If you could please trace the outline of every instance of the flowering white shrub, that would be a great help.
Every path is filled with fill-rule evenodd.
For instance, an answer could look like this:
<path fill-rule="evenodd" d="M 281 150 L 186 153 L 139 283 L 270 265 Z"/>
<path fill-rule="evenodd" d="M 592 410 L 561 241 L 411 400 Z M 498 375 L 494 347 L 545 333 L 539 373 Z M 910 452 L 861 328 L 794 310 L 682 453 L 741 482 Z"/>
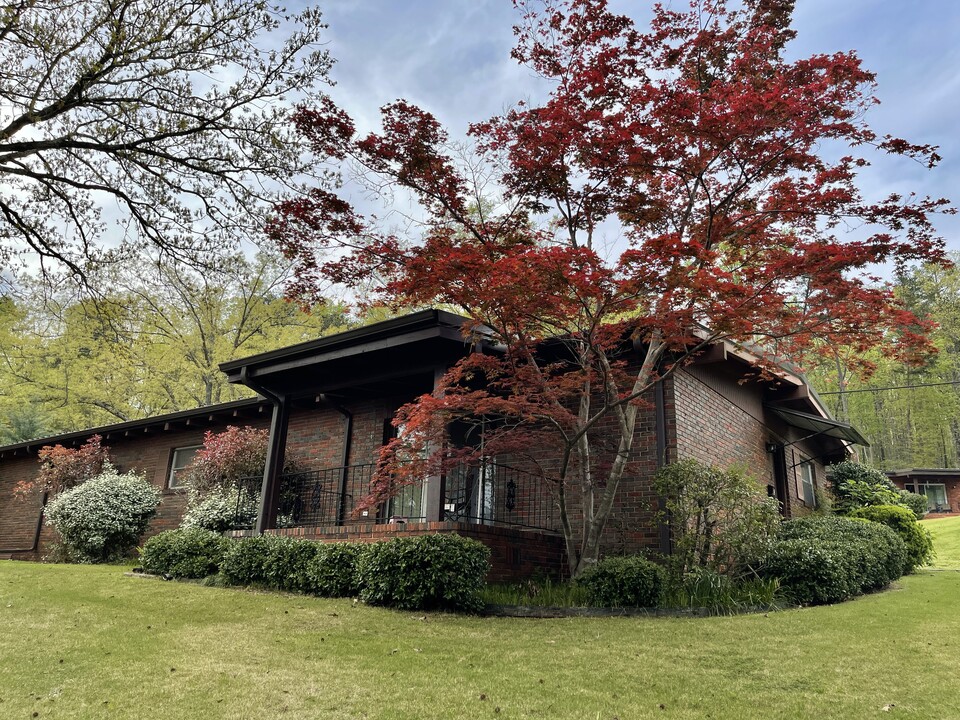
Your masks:
<path fill-rule="evenodd" d="M 107 462 L 99 475 L 61 494 L 48 504 L 45 511 L 46 521 L 58 531 L 70 555 L 81 562 L 96 563 L 120 559 L 136 546 L 160 500 L 160 492 L 141 475 L 134 471 L 122 474 Z"/>
<path fill-rule="evenodd" d="M 201 499 L 191 502 L 179 526 L 185 529 L 203 529 L 217 532 L 248 527 L 252 527 L 256 520 L 259 507 L 259 498 L 243 488 L 216 488 Z"/>

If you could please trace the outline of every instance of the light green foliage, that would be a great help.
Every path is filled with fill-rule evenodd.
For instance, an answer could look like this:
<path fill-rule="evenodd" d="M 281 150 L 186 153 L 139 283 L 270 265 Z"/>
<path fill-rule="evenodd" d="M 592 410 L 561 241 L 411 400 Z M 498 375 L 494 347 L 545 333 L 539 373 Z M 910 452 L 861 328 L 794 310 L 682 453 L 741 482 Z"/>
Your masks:
<path fill-rule="evenodd" d="M 69 431 L 253 396 L 249 389 L 227 382 L 218 365 L 223 362 L 311 339 L 347 328 L 343 307 L 333 304 L 305 311 L 283 299 L 283 286 L 289 275 L 287 264 L 276 255 L 262 254 L 250 260 L 240 255 L 220 257 L 217 266 L 202 273 L 174 265 L 133 259 L 129 265 L 103 270 L 92 279 L 98 287 L 110 289 L 96 300 L 80 299 L 64 277 L 54 291 L 41 282 L 23 283 L 21 298 L 0 307 L 0 414 L 33 404 L 43 431 Z"/>
<path fill-rule="evenodd" d="M 447 609 L 469 611 L 479 611 L 483 605 L 480 593 L 489 565 L 490 550 L 480 542 L 450 534 L 398 538 L 383 542 L 372 543 L 362 551 L 357 561 L 357 571 L 361 599 L 369 604 L 408 609 Z"/>
<path fill-rule="evenodd" d="M 82 562 L 92 563 L 107 562 L 120 559 L 135 547 L 160 501 L 160 492 L 141 475 L 134 472 L 120 474 L 108 464 L 100 475 L 62 493 L 48 504 L 45 511 L 45 519 L 58 533 L 72 555 Z"/>
<path fill-rule="evenodd" d="M 955 267 L 917 266 L 897 275 L 895 292 L 908 309 L 937 324 L 928 332 L 937 352 L 916 366 L 900 362 L 889 352 L 873 352 L 862 358 L 853 348 L 823 347 L 818 355 L 820 361 L 808 369 L 811 380 L 818 390 L 832 393 L 842 389 L 857 392 L 823 395 L 837 417 L 854 425 L 869 439 L 871 446 L 862 450 L 870 464 L 885 470 L 910 468 L 957 467 L 960 461 L 960 373 L 960 253 L 951 255 Z M 867 378 L 857 370 L 861 360 L 866 360 L 874 370 Z M 923 385 L 933 386 L 890 390 L 879 389 Z"/>
<path fill-rule="evenodd" d="M 867 507 L 858 508 L 851 513 L 851 517 L 863 518 L 887 526 L 896 532 L 904 542 L 906 547 L 908 566 L 906 571 L 910 572 L 923 565 L 929 564 L 933 556 L 933 545 L 930 533 L 917 522 L 914 514 L 910 509 L 899 506 L 878 505 Z"/>
<path fill-rule="evenodd" d="M 706 568 L 735 577 L 748 574 L 751 564 L 765 555 L 780 523 L 779 511 L 775 500 L 768 498 L 755 480 L 736 470 L 725 470 L 690 459 L 668 465 L 659 472 L 655 480 L 655 491 L 666 498 L 666 519 L 669 523 L 675 551 L 667 560 L 672 577 L 677 579 L 697 568 Z"/>
<path fill-rule="evenodd" d="M 148 539 L 141 550 L 141 563 L 146 572 L 161 575 L 167 575 L 177 578 L 204 578 L 218 572 L 231 541 L 218 533 L 196 528 L 194 529 L 180 529 L 163 532 Z"/>
<path fill-rule="evenodd" d="M 846 514 L 859 507 L 878 505 L 898 505 L 902 502 L 900 492 L 883 472 L 859 463 L 848 461 L 844 461 L 830 466 L 828 475 L 834 500 L 834 511 L 840 514 Z"/>
<path fill-rule="evenodd" d="M 590 567 L 576 579 L 577 584 L 586 589 L 588 602 L 592 605 L 602 607 L 640 607 L 651 608 L 659 606 L 666 580 L 666 573 L 662 567 L 641 556 L 604 558 Z"/>

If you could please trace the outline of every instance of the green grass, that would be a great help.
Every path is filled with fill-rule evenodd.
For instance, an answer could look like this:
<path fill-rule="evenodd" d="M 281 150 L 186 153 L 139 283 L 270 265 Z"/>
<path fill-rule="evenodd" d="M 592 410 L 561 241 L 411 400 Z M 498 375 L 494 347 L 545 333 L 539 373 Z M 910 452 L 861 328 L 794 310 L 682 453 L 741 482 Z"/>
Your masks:
<path fill-rule="evenodd" d="M 531 580 L 521 583 L 487 585 L 481 592 L 484 603 L 498 605 L 509 605 L 539 607 L 581 607 L 589 604 L 586 590 L 574 583 L 553 581 L 549 579 Z"/>
<path fill-rule="evenodd" d="M 932 566 L 938 568 L 960 569 L 960 517 L 950 517 L 948 518 L 930 519 L 922 521 L 922 526 L 929 530 L 933 536 L 936 555 Z"/>
<path fill-rule="evenodd" d="M 960 699 L 955 678 L 960 644 L 960 572 L 924 572 L 904 579 L 900 588 L 836 606 L 743 616 L 703 618 L 625 618 L 534 620 L 396 612 L 340 601 L 258 593 L 126 577 L 122 568 L 0 563 L 0 718 L 21 718 L 221 718 L 615 718 L 754 719 L 797 718 L 960 717 Z"/>

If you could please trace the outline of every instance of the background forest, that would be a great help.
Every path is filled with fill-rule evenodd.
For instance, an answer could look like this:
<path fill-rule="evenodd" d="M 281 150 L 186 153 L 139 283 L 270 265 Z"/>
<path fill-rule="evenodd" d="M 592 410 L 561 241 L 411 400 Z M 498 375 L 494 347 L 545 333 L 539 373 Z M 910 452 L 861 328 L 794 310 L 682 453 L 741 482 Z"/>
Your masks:
<path fill-rule="evenodd" d="M 240 254 L 223 258 L 217 267 L 200 270 L 146 259 L 119 267 L 103 266 L 88 284 L 98 290 L 94 298 L 65 276 L 21 283 L 19 292 L 0 298 L 0 443 L 11 443 L 32 438 L 234 400 L 253 395 L 248 388 L 227 384 L 217 365 L 222 362 L 308 340 L 346 329 L 347 318 L 342 305 L 330 304 L 304 310 L 283 298 L 284 285 L 290 276 L 287 264 L 275 255 L 260 253 L 251 259 Z"/>
<path fill-rule="evenodd" d="M 877 369 L 867 380 L 860 377 L 851 369 L 854 359 L 848 348 L 824 348 L 817 362 L 808 367 L 809 378 L 835 417 L 853 424 L 871 441 L 871 447 L 860 449 L 866 462 L 881 469 L 960 467 L 960 269 L 923 266 L 911 268 L 899 274 L 894 281 L 896 294 L 906 306 L 920 317 L 926 317 L 937 324 L 931 336 L 939 352 L 917 367 L 905 365 L 877 351 L 867 358 Z M 953 254 L 952 261 L 960 264 L 960 254 Z"/>
<path fill-rule="evenodd" d="M 342 305 L 330 304 L 305 310 L 283 299 L 283 287 L 289 278 L 289 266 L 277 256 L 261 253 L 251 260 L 239 254 L 204 272 L 143 259 L 138 266 L 103 271 L 96 281 L 102 292 L 96 299 L 82 296 L 67 278 L 24 284 L 19 295 L 0 298 L 0 442 L 7 443 L 248 397 L 249 389 L 225 383 L 218 363 L 345 330 L 352 324 Z M 960 466 L 960 269 L 914 267 L 895 278 L 895 291 L 908 308 L 938 324 L 932 335 L 939 352 L 919 367 L 909 367 L 878 352 L 868 358 L 877 368 L 868 380 L 854 373 L 852 350 L 826 347 L 808 369 L 809 377 L 836 418 L 852 423 L 871 441 L 871 447 L 861 449 L 864 460 L 881 469 Z"/>

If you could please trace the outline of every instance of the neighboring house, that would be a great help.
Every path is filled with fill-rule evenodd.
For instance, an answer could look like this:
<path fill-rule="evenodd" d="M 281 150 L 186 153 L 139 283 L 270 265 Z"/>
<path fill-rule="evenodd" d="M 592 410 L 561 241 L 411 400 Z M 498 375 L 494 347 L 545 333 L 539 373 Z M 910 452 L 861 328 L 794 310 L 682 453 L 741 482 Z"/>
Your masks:
<path fill-rule="evenodd" d="M 928 510 L 932 513 L 960 513 L 960 469 L 905 469 L 886 472 L 887 476 L 892 480 L 897 487 L 926 496 L 928 501 Z"/>
<path fill-rule="evenodd" d="M 270 442 L 263 484 L 267 489 L 257 530 L 274 529 L 278 514 L 296 526 L 276 531 L 323 540 L 370 540 L 404 534 L 454 531 L 481 540 L 493 548 L 493 579 L 524 577 L 536 572 L 563 572 L 563 544 L 550 488 L 537 476 L 503 458 L 491 458 L 482 466 L 424 479 L 420 486 L 407 487 L 382 508 L 359 515 L 354 506 L 365 494 L 381 446 L 391 438 L 393 416 L 400 406 L 433 389 L 445 370 L 467 353 L 485 350 L 464 341 L 461 316 L 429 310 L 221 365 L 229 380 L 255 390 L 261 397 L 0 447 L 0 556 L 39 557 L 53 534 L 41 528 L 43 498 L 15 499 L 12 488 L 37 472 L 36 452 L 46 444 L 78 445 L 97 432 L 122 470 L 140 468 L 163 492 L 163 501 L 149 533 L 175 527 L 184 511 L 185 497 L 177 478 L 208 430 L 218 432 L 233 424 L 270 428 Z M 866 443 L 855 430 L 830 418 L 801 375 L 785 371 L 775 380 L 757 380 L 752 356 L 728 345 L 715 345 L 655 388 L 637 426 L 632 460 L 603 540 L 607 554 L 669 548 L 669 536 L 655 521 L 658 500 L 652 489 L 652 477 L 664 463 L 687 457 L 724 466 L 738 464 L 758 479 L 789 517 L 812 510 L 825 480 L 824 464 L 845 458 L 851 443 Z M 283 480 L 284 454 L 294 454 L 305 471 Z"/>

